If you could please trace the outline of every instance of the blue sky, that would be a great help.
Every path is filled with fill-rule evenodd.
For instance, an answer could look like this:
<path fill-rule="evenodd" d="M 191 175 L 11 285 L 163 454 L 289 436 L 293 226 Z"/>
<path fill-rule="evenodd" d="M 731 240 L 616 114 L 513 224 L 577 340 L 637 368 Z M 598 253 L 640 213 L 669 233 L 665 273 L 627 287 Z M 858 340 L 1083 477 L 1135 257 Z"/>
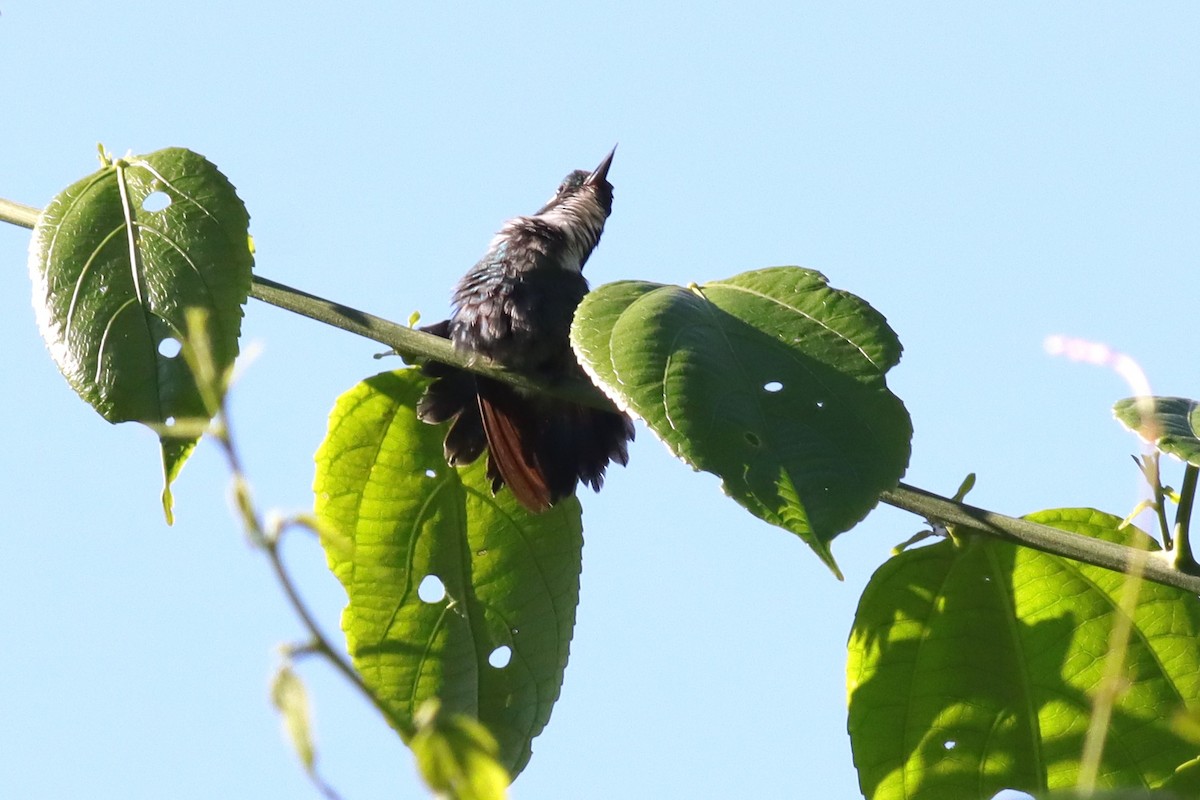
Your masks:
<path fill-rule="evenodd" d="M 1134 439 L 1111 420 L 1109 405 L 1128 391 L 1114 373 L 1046 356 L 1041 343 L 1051 333 L 1098 339 L 1139 359 L 1158 394 L 1200 395 L 1182 331 L 1195 312 L 1195 265 L 1199 246 L 1200 12 L 1193 4 L 1037 3 L 519 4 L 445 4 L 123 3 L 120 8 L 73 2 L 7 2 L 0 11 L 0 196 L 38 206 L 96 166 L 96 142 L 119 154 L 183 145 L 207 155 L 233 180 L 251 213 L 260 274 L 395 320 L 444 315 L 450 289 L 507 217 L 537 209 L 568 170 L 593 166 L 616 141 L 614 214 L 586 273 L 594 284 L 630 277 L 686 284 L 780 263 L 814 267 L 884 312 L 906 349 L 889 383 L 910 409 L 916 432 L 907 482 L 949 495 L 969 470 L 979 474 L 974 503 L 1013 515 L 1055 506 L 1093 506 L 1124 515 L 1139 499 Z M 46 354 L 30 311 L 25 230 L 0 224 L 0 332 L 7 391 L 0 394 L 7 496 L 0 576 L 0 793 L 13 797 L 312 797 L 266 699 L 275 645 L 301 636 L 263 560 L 244 543 L 226 503 L 226 473 L 214 447 L 202 445 L 176 485 L 176 526 L 162 525 L 155 438 L 134 426 L 109 427 L 71 393 Z M 832 546 L 847 579 L 839 584 L 798 539 L 749 517 L 640 429 L 629 469 L 614 471 L 603 494 L 585 496 L 583 594 L 563 694 L 513 798 L 730 797 L 858 796 L 845 729 L 844 649 L 858 594 L 891 546 L 922 527 L 920 519 L 883 507 Z M 233 420 L 259 503 L 287 512 L 311 507 L 312 459 L 335 396 L 380 368 L 377 345 L 250 301 L 243 335 L 263 348 L 233 393 Z M 321 768 L 346 798 L 421 796 L 408 751 L 326 667 L 301 667 L 315 700 Z M 296 538 L 287 557 L 326 630 L 336 633 L 344 596 L 313 543 Z"/>

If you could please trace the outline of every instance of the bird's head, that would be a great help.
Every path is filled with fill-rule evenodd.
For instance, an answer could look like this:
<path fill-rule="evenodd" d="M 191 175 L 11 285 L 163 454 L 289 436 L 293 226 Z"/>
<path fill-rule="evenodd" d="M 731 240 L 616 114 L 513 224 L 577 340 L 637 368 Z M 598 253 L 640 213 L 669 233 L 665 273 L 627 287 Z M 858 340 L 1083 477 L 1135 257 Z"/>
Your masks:
<path fill-rule="evenodd" d="M 602 213 L 601 220 L 606 219 L 612 211 L 613 187 L 606 178 L 615 153 L 615 146 L 592 172 L 581 170 L 575 170 L 565 177 L 552 198 L 536 213 L 541 215 L 563 206 L 582 212 L 586 206 L 592 213 L 585 216 L 594 216 L 595 210 Z"/>

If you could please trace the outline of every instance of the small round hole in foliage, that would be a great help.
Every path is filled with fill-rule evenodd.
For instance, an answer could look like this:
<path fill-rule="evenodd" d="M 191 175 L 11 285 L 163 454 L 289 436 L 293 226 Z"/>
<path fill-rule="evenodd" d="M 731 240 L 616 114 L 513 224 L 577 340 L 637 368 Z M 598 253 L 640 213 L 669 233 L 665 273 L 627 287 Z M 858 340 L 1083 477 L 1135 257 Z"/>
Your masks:
<path fill-rule="evenodd" d="M 441 601 L 445 596 L 445 589 L 443 584 L 437 576 L 431 574 L 426 576 L 422 580 L 418 587 L 418 596 L 423 602 L 430 603 L 436 603 Z"/>
<path fill-rule="evenodd" d="M 437 477 L 437 471 L 431 468 L 425 470 L 424 475 L 429 478 L 433 478 Z"/>
<path fill-rule="evenodd" d="M 148 194 L 141 204 L 144 211 L 151 212 L 162 211 L 171 205 L 172 201 L 171 197 L 165 192 L 161 191 L 155 191 Z"/>
<path fill-rule="evenodd" d="M 509 663 L 511 659 L 511 648 L 506 645 L 502 645 L 493 650 L 488 657 L 488 663 L 493 667 L 499 669 L 506 667 Z"/>
<path fill-rule="evenodd" d="M 182 348 L 181 342 L 174 338 L 168 337 L 161 340 L 158 345 L 158 353 L 165 358 L 175 358 L 180 352 Z"/>
<path fill-rule="evenodd" d="M 943 743 L 944 750 L 953 750 L 957 746 L 957 742 L 953 740 L 948 740 Z"/>
<path fill-rule="evenodd" d="M 763 387 L 764 391 L 771 393 L 779 393 L 783 388 L 783 384 L 778 381 L 772 381 L 765 383 Z"/>

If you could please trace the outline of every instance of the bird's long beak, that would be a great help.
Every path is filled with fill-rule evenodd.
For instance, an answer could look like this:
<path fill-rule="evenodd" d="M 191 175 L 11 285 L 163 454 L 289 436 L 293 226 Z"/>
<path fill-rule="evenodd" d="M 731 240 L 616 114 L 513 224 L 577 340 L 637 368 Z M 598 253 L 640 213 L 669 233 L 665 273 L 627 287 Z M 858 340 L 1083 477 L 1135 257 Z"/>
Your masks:
<path fill-rule="evenodd" d="M 607 174 L 615 154 L 616 145 L 612 150 L 586 179 L 584 183 L 587 185 L 597 185 L 607 180 Z"/>

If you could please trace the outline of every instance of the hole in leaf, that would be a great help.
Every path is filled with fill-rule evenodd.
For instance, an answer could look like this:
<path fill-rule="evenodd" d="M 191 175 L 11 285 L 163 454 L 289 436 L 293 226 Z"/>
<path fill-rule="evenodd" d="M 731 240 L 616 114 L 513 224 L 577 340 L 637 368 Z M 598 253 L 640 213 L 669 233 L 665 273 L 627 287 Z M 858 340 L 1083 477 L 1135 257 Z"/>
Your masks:
<path fill-rule="evenodd" d="M 163 424 L 169 427 L 174 425 L 176 421 L 175 417 L 169 416 L 163 420 Z"/>
<path fill-rule="evenodd" d="M 825 400 L 817 400 L 815 404 L 816 409 L 819 410 L 823 409 L 825 406 Z"/>
<path fill-rule="evenodd" d="M 430 469 L 426 469 L 424 473 L 427 478 L 433 478 L 437 477 L 437 471 L 431 468 Z"/>
<path fill-rule="evenodd" d="M 182 346 L 180 340 L 169 337 L 161 340 L 158 346 L 158 353 L 165 358 L 174 358 L 180 353 Z"/>
<path fill-rule="evenodd" d="M 957 746 L 957 742 L 953 740 L 948 740 L 942 744 L 945 750 L 953 750 Z"/>
<path fill-rule="evenodd" d="M 744 435 L 746 440 L 751 446 L 756 447 L 760 446 L 761 442 L 760 438 L 755 434 L 751 432 L 746 432 Z"/>
<path fill-rule="evenodd" d="M 155 191 L 148 194 L 141 204 L 144 211 L 151 212 L 162 211 L 171 205 L 172 201 L 171 197 L 166 193 L 162 191 Z"/>
<path fill-rule="evenodd" d="M 488 663 L 493 667 L 499 669 L 503 668 L 508 665 L 511 659 L 511 648 L 506 645 L 501 645 L 492 651 L 488 658 Z"/>
<path fill-rule="evenodd" d="M 779 393 L 783 388 L 783 384 L 778 381 L 770 381 L 763 385 L 763 390 L 772 393 Z"/>
<path fill-rule="evenodd" d="M 441 601 L 445 596 L 445 589 L 443 583 L 437 576 L 431 574 L 426 576 L 422 580 L 418 587 L 418 596 L 423 602 L 430 603 L 436 603 Z"/>

